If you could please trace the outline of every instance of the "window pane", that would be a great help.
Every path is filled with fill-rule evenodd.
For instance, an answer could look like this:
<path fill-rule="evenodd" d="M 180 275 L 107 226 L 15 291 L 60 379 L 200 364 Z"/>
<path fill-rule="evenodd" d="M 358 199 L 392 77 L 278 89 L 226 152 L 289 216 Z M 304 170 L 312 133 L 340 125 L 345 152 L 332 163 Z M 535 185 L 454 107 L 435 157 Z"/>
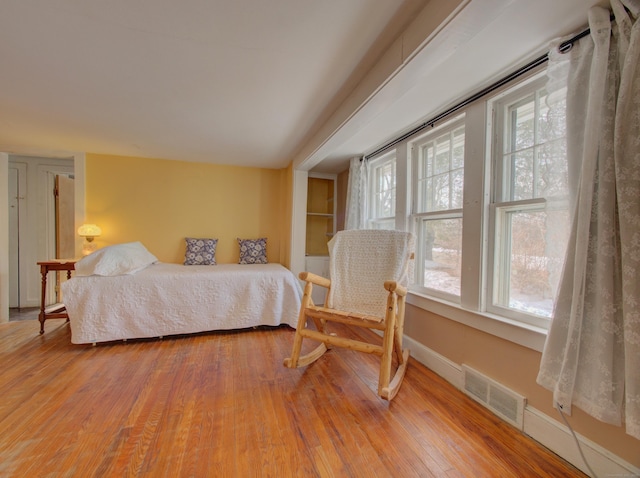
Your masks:
<path fill-rule="evenodd" d="M 462 168 L 464 164 L 464 153 L 465 131 L 463 126 L 453 131 L 453 144 L 452 165 L 452 169 Z"/>
<path fill-rule="evenodd" d="M 533 150 L 526 150 L 512 155 L 513 161 L 512 167 L 513 169 L 513 176 L 512 183 L 513 193 L 511 199 L 516 201 L 530 199 L 533 197 L 533 179 L 534 175 L 533 164 Z"/>
<path fill-rule="evenodd" d="M 430 204 L 429 210 L 433 211 L 436 210 L 445 210 L 449 208 L 449 174 L 437 176 L 433 179 L 433 204 Z"/>
<path fill-rule="evenodd" d="M 447 134 L 435 139 L 436 147 L 436 153 L 434 165 L 434 174 L 437 174 L 449 171 L 450 167 L 450 160 L 451 144 L 449 134 Z"/>
<path fill-rule="evenodd" d="M 542 143 L 556 139 L 566 137 L 566 122 L 565 118 L 566 104 L 566 90 L 562 90 L 550 96 L 543 90 L 541 90 L 539 100 L 538 135 L 538 142 Z"/>
<path fill-rule="evenodd" d="M 505 148 L 503 163 L 503 186 L 504 196 L 497 201 L 516 201 L 537 198 L 566 197 L 568 190 L 567 182 L 565 104 L 564 96 L 561 91 L 552 98 L 548 96 L 544 88 L 504 107 L 507 119 L 504 142 Z"/>
<path fill-rule="evenodd" d="M 373 189 L 371 198 L 372 202 L 371 207 L 370 219 L 382 218 L 395 216 L 396 173 L 395 168 L 395 158 L 385 162 L 374 168 L 372 175 L 373 179 L 371 184 Z"/>
<path fill-rule="evenodd" d="M 436 136 L 434 135 L 419 145 L 419 151 L 417 171 L 418 175 L 416 193 L 416 213 L 439 211 L 462 207 L 462 195 L 464 176 L 464 158 L 465 130 L 464 125 L 453 128 L 453 123 L 451 129 Z"/>
<path fill-rule="evenodd" d="M 432 181 L 429 177 L 428 179 L 423 179 L 418 181 L 417 190 L 417 200 L 418 208 L 419 212 L 424 212 L 430 203 L 428 196 L 432 188 Z"/>
<path fill-rule="evenodd" d="M 463 170 L 458 170 L 451 173 L 451 203 L 450 207 L 453 209 L 462 209 L 463 205 Z"/>
<path fill-rule="evenodd" d="M 420 173 L 420 177 L 424 178 L 432 176 L 433 172 L 431 166 L 433 164 L 434 154 L 433 143 L 431 142 L 423 147 L 422 151 L 422 155 L 423 161 L 422 160 L 423 167 Z"/>
<path fill-rule="evenodd" d="M 566 142 L 561 139 L 543 145 L 537 149 L 537 172 L 535 197 L 566 197 L 568 190 L 568 179 L 566 155 Z"/>
<path fill-rule="evenodd" d="M 535 139 L 535 97 L 531 96 L 515 104 L 509 108 L 509 117 L 511 132 L 511 141 L 506 145 L 511 152 L 520 150 L 531 147 L 534 143 Z"/>
<path fill-rule="evenodd" d="M 424 220 L 421 225 L 422 255 L 424 262 L 423 286 L 432 289 L 458 296 L 460 295 L 461 257 L 462 250 L 461 246 L 462 240 L 462 218 L 454 219 Z"/>
<path fill-rule="evenodd" d="M 563 263 L 569 228 L 567 211 L 563 209 L 559 210 L 507 211 L 500 214 L 503 234 L 502 242 L 497 249 L 499 267 L 494 278 L 494 302 L 498 305 L 543 317 L 551 317 L 557 292 L 558 283 Z"/>

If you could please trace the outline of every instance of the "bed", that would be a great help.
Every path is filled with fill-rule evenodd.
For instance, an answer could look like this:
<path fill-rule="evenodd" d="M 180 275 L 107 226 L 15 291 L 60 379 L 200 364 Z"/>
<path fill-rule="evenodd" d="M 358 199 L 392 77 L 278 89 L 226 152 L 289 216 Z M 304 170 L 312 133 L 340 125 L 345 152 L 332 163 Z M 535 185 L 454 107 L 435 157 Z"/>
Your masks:
<path fill-rule="evenodd" d="M 73 344 L 79 344 L 195 333 L 207 331 L 239 329 L 261 326 L 276 326 L 284 324 L 296 328 L 301 299 L 301 287 L 293 273 L 280 264 L 246 264 L 184 265 L 153 261 L 145 266 L 129 265 L 126 273 L 112 271 L 108 274 L 85 274 L 76 268 L 76 276 L 63 283 L 62 291 L 69 318 Z"/>

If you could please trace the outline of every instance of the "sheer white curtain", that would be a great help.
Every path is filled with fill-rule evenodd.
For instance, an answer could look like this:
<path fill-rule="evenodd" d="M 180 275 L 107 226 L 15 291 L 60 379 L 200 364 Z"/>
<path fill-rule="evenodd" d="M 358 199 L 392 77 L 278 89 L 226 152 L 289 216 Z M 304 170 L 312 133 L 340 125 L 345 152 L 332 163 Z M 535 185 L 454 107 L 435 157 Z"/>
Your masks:
<path fill-rule="evenodd" d="M 538 383 L 554 392 L 554 402 L 570 413 L 572 403 L 602 421 L 617 425 L 624 423 L 628 434 L 640 439 L 640 81 L 638 67 L 640 52 L 640 24 L 635 21 L 640 11 L 640 0 L 610 0 L 616 21 L 610 22 L 610 10 L 594 6 L 589 12 L 590 36 L 582 39 L 565 55 L 552 48 L 549 67 L 551 93 L 564 82 L 567 89 L 567 150 L 574 216 L 568 250 L 555 311 L 541 360 Z"/>
<path fill-rule="evenodd" d="M 352 158 L 350 163 L 347 193 L 345 219 L 345 229 L 365 229 L 366 217 L 367 198 L 366 194 L 367 178 L 367 161 L 359 158 Z"/>

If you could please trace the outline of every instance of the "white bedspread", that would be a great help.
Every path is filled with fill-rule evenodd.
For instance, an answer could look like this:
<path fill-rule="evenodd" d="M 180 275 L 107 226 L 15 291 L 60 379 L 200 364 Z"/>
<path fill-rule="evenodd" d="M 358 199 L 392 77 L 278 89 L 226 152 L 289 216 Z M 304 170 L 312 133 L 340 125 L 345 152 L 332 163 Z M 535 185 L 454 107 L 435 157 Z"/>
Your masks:
<path fill-rule="evenodd" d="M 301 288 L 295 276 L 280 264 L 243 265 L 235 264 L 224 264 L 213 266 L 185 266 L 177 264 L 156 263 L 134 274 L 109 277 L 92 276 L 74 277 L 62 284 L 63 299 L 69 315 L 73 344 L 90 343 L 116 340 L 245 328 L 262 325 L 276 326 L 284 323 L 296 328 L 301 299 Z"/>

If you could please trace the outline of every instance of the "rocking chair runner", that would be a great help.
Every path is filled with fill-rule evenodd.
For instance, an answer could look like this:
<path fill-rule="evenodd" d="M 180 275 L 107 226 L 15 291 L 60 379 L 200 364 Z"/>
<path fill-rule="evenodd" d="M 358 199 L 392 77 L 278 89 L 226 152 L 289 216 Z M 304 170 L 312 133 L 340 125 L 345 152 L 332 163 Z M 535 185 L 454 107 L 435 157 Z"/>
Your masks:
<path fill-rule="evenodd" d="M 305 271 L 298 276 L 306 282 L 291 357 L 284 360 L 284 365 L 291 368 L 306 366 L 320 358 L 332 345 L 381 356 L 378 386 L 378 394 L 384 399 L 391 400 L 397 394 L 405 373 L 410 351 L 402 349 L 402 342 L 406 293 L 411 261 L 413 257 L 414 238 L 412 234 L 400 231 L 378 230 L 351 230 L 339 232 L 329 243 L 330 267 L 330 280 Z M 327 321 L 377 330 L 382 332 L 382 345 L 337 336 L 326 331 Z M 311 298 L 313 284 L 329 289 L 325 306 L 316 306 Z M 300 356 L 302 344 L 305 337 L 321 343 L 308 354 Z M 394 352 L 398 366 L 392 379 L 391 372 Z M 307 328 L 307 319 L 312 319 L 316 330 Z"/>

